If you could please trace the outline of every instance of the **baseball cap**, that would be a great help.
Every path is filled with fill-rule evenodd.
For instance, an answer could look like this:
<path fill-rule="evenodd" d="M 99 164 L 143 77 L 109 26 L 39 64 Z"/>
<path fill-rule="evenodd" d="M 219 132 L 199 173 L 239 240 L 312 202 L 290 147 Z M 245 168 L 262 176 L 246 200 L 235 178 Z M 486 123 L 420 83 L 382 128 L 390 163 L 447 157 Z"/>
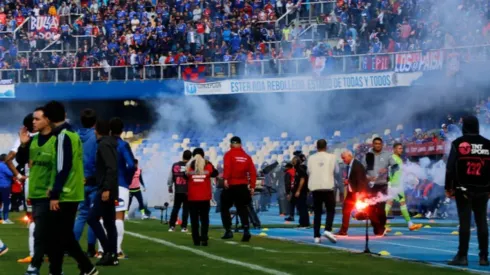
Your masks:
<path fill-rule="evenodd" d="M 230 141 L 231 144 L 241 144 L 241 139 L 237 136 L 235 136 L 231 138 Z"/>

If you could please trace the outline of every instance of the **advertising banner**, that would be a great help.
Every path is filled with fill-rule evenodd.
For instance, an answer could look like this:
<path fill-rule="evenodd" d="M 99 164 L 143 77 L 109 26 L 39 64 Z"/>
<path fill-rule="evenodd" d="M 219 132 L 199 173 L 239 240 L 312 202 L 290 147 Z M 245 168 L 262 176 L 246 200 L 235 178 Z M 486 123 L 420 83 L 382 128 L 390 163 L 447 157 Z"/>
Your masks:
<path fill-rule="evenodd" d="M 393 71 L 385 73 L 352 74 L 338 75 L 334 75 L 318 77 L 310 76 L 282 78 L 247 79 L 233 80 L 228 80 L 199 84 L 189 82 L 185 82 L 185 95 L 199 95 L 222 94 L 253 93 L 290 92 L 307 92 L 360 89 L 397 87 L 396 75 Z"/>

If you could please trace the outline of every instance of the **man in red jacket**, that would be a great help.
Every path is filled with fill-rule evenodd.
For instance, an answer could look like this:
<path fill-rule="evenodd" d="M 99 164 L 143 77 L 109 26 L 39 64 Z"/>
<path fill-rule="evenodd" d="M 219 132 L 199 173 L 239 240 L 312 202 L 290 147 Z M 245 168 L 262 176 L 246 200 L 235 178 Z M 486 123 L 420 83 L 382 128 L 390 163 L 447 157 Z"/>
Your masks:
<path fill-rule="evenodd" d="M 249 215 L 247 207 L 251 201 L 254 191 L 256 183 L 256 169 L 251 157 L 242 149 L 241 138 L 234 136 L 230 141 L 230 150 L 224 156 L 223 176 L 224 182 L 224 189 L 221 195 L 221 216 L 223 225 L 226 231 L 222 239 L 229 239 L 233 238 L 233 234 L 231 230 L 232 222 L 230 212 L 230 208 L 235 205 L 244 230 L 242 241 L 247 243 L 251 237 L 249 230 Z"/>

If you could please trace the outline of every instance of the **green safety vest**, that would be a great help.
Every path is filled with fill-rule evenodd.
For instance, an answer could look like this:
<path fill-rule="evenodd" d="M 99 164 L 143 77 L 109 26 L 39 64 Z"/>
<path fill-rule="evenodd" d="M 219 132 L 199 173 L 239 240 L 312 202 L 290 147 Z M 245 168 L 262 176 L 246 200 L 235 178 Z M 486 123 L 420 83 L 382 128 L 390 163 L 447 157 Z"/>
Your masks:
<path fill-rule="evenodd" d="M 393 153 L 392 157 L 394 161 L 398 164 L 398 169 L 392 173 L 391 177 L 390 178 L 390 182 L 392 187 L 397 187 L 399 186 L 401 181 L 402 173 L 403 160 L 398 156 L 394 154 Z"/>
<path fill-rule="evenodd" d="M 38 139 L 38 135 L 34 136 L 29 149 L 29 162 L 31 165 L 29 172 L 29 182 L 28 199 L 41 199 L 48 198 L 48 191 L 53 186 L 56 174 L 56 151 L 55 149 L 56 137 L 52 136 L 49 139 L 43 146 L 39 146 Z"/>
<path fill-rule="evenodd" d="M 67 180 L 63 187 L 60 197 L 60 202 L 79 202 L 84 200 L 84 180 L 83 157 L 83 149 L 81 140 L 78 134 L 74 132 L 69 131 L 65 129 L 60 134 L 58 137 L 65 135 L 70 139 L 72 146 L 72 167 Z"/>

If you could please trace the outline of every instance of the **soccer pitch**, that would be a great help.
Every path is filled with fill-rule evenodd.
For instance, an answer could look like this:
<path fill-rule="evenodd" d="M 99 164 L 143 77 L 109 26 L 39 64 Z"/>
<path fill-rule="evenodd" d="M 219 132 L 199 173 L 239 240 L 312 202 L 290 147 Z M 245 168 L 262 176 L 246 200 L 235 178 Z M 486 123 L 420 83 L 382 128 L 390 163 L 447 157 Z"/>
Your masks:
<path fill-rule="evenodd" d="M 136 220 L 126 222 L 126 232 L 123 248 L 128 258 L 120 261 L 120 265 L 116 267 L 99 267 L 100 274 L 106 275 L 137 274 L 182 274 L 186 273 L 203 274 L 331 274 L 339 275 L 346 274 L 412 274 L 443 274 L 448 275 L 469 273 L 455 269 L 435 267 L 428 265 L 347 252 L 322 246 L 304 244 L 254 236 L 250 243 L 240 243 L 241 234 L 236 234 L 232 241 L 224 241 L 220 239 L 223 231 L 219 229 L 210 230 L 210 239 L 208 247 L 197 247 L 193 246 L 190 233 L 175 232 L 171 233 L 167 232 L 168 227 L 155 220 L 144 221 Z M 22 222 L 21 215 L 13 215 L 12 219 L 17 223 L 13 225 L 0 225 L 0 237 L 9 247 L 9 252 L 0 258 L 0 274 L 12 275 L 24 273 L 28 265 L 15 262 L 20 258 L 24 258 L 28 254 L 27 241 L 28 228 Z M 67 257 L 63 272 L 67 275 L 78 274 L 78 270 L 74 261 Z M 48 274 L 47 263 L 43 265 L 42 274 Z M 86 242 L 84 238 L 81 242 L 82 249 L 86 249 Z"/>

